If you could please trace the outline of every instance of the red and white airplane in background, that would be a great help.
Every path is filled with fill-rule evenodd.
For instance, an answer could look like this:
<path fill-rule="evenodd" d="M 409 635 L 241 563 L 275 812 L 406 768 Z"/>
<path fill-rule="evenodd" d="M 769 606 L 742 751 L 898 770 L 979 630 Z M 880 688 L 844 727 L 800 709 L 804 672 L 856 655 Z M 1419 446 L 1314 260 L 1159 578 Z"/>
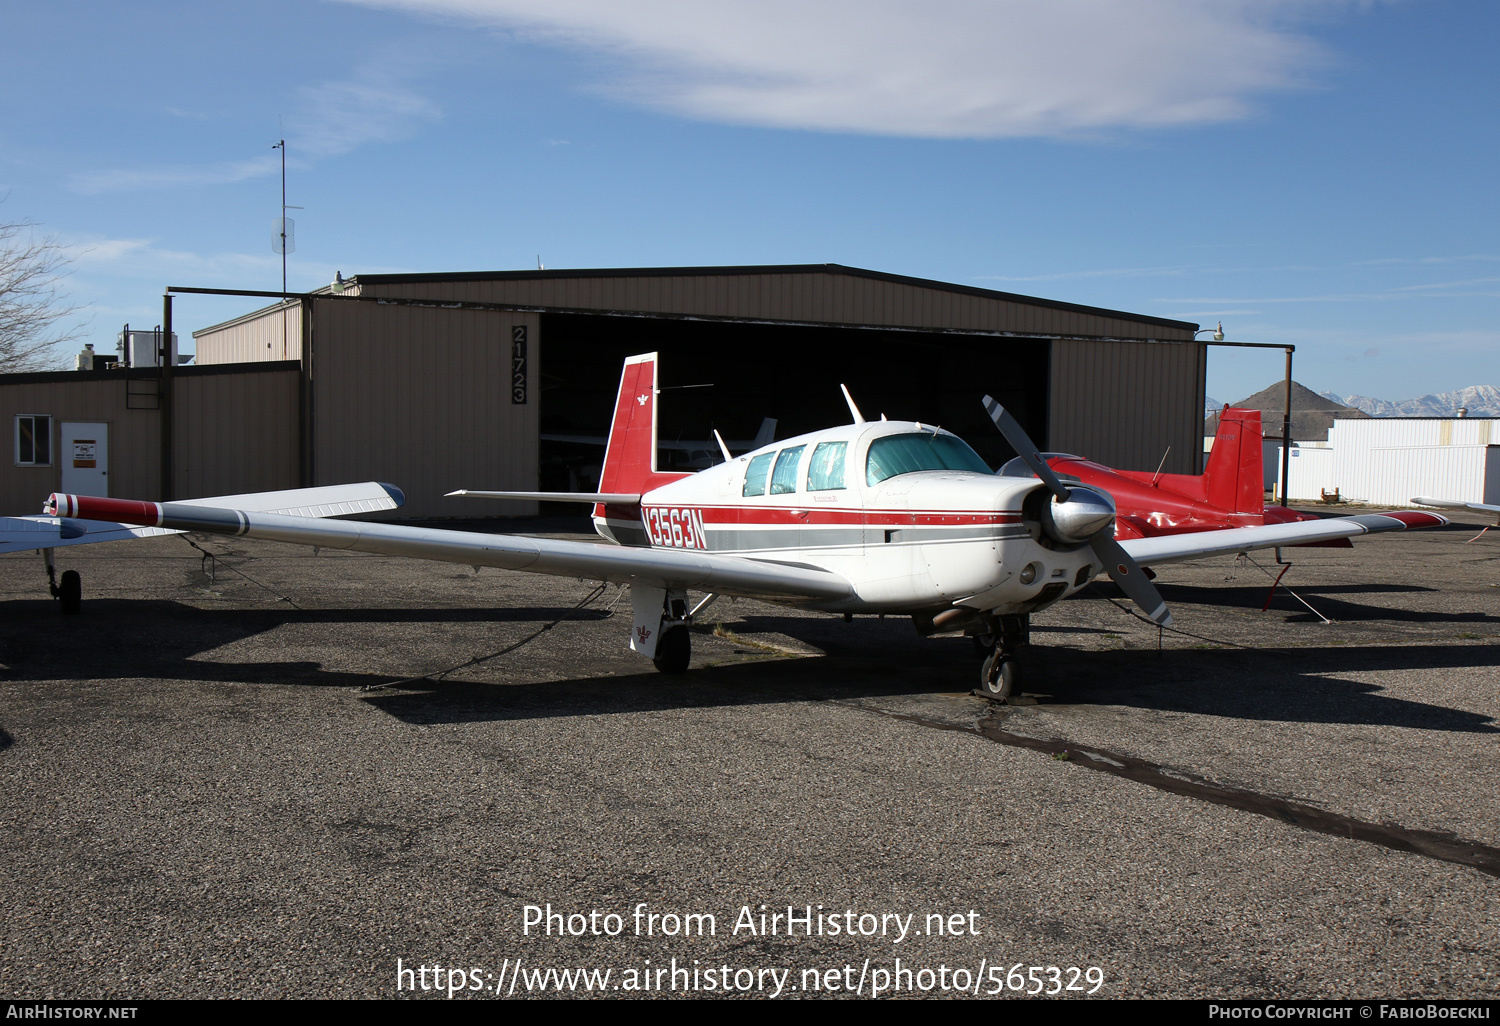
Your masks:
<path fill-rule="evenodd" d="M 1202 475 L 1184 475 L 1118 470 L 1076 455 L 1046 452 L 1041 456 L 1058 475 L 1107 492 L 1116 503 L 1115 538 L 1122 540 L 1222 529 L 1319 520 L 1319 517 L 1264 503 L 1263 440 L 1260 410 L 1224 407 L 1211 451 Z M 1002 466 L 1000 475 L 1030 477 L 1033 472 L 1025 459 L 1017 458 Z M 1322 545 L 1349 546 L 1347 539 L 1339 539 Z"/>
<path fill-rule="evenodd" d="M 297 517 L 251 509 L 53 494 L 47 508 L 64 523 L 74 518 L 241 536 L 629 584 L 634 608 L 630 645 L 664 672 L 681 672 L 689 666 L 692 617 L 719 596 L 739 596 L 842 614 L 908 614 L 923 634 L 967 632 L 987 644 L 980 688 L 995 699 L 1008 696 L 1017 679 L 1015 648 L 1026 642 L 1030 614 L 1078 591 L 1104 571 L 1158 624 L 1171 622 L 1164 602 L 1139 566 L 1447 523 L 1437 513 L 1401 512 L 1115 540 L 1116 505 L 1103 489 L 1060 481 L 1011 416 L 986 396 L 990 415 L 1039 480 L 995 475 L 961 438 L 920 422 L 867 421 L 844 389 L 853 423 L 781 441 L 695 473 L 666 473 L 656 470 L 657 356 L 649 354 L 626 359 L 597 493 L 459 491 L 460 496 L 592 503 L 596 531 L 615 545 Z M 708 593 L 693 607 L 688 590 Z"/>

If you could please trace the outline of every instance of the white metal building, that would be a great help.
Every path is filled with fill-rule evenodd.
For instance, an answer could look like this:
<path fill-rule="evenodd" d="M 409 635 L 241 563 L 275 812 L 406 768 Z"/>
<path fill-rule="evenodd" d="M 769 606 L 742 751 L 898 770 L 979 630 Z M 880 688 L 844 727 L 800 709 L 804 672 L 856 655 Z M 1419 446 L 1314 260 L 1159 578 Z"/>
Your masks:
<path fill-rule="evenodd" d="M 1291 501 L 1314 501 L 1337 490 L 1341 500 L 1382 505 L 1406 505 L 1417 495 L 1473 502 L 1500 503 L 1500 420 L 1487 418 L 1377 418 L 1365 420 L 1336 420 L 1325 446 L 1295 445 L 1290 454 L 1288 492 Z"/>

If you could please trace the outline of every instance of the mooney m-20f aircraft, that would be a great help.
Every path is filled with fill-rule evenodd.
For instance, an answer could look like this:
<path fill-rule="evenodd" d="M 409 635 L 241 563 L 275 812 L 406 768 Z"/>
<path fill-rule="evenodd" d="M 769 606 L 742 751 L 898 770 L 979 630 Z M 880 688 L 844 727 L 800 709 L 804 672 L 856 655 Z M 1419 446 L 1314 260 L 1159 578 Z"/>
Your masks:
<path fill-rule="evenodd" d="M 985 694 L 1004 699 L 1016 682 L 1015 648 L 1026 642 L 1030 614 L 1074 593 L 1104 571 L 1158 624 L 1170 623 L 1170 613 L 1139 566 L 1445 523 L 1437 513 L 1404 512 L 1114 540 L 1115 505 L 1104 490 L 1061 482 L 1010 415 L 986 397 L 991 416 L 1038 479 L 996 476 L 962 439 L 937 427 L 919 422 L 866 421 L 845 389 L 853 423 L 785 440 L 695 473 L 666 473 L 656 470 L 657 357 L 651 354 L 626 359 L 597 493 L 453 492 L 474 497 L 591 502 L 596 530 L 613 545 L 355 522 L 320 521 L 252 510 L 54 494 L 48 510 L 61 518 L 84 518 L 440 560 L 628 584 L 632 594 L 631 647 L 668 673 L 688 668 L 692 617 L 718 596 L 741 596 L 842 614 L 910 614 L 921 633 L 971 633 L 988 647 L 980 678 Z M 689 589 L 709 593 L 693 608 Z"/>

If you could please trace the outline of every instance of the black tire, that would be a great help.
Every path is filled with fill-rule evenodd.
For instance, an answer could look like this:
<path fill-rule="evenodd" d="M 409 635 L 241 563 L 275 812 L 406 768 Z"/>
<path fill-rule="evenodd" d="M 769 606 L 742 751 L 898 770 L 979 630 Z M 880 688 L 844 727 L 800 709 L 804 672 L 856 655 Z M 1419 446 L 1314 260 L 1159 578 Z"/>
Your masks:
<path fill-rule="evenodd" d="M 79 573 L 73 570 L 68 570 L 61 575 L 58 596 L 61 613 L 65 615 L 75 615 L 81 612 L 81 579 Z"/>
<path fill-rule="evenodd" d="M 988 634 L 982 635 L 971 635 L 970 640 L 976 655 L 986 659 L 993 650 L 996 642 L 994 635 Z"/>
<path fill-rule="evenodd" d="M 979 694 L 996 701 L 1005 701 L 1013 694 L 1020 681 L 1020 669 L 1014 655 L 997 650 L 984 660 L 981 668 Z"/>
<path fill-rule="evenodd" d="M 657 670 L 666 674 L 682 674 L 688 669 L 691 657 L 691 634 L 687 627 L 675 627 L 668 630 L 659 640 L 653 662 Z"/>

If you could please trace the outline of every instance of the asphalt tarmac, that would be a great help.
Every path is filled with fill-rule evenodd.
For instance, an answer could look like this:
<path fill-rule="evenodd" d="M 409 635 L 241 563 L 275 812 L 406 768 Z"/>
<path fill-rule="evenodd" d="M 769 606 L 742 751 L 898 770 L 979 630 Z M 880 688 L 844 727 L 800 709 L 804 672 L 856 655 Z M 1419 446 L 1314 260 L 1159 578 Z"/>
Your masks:
<path fill-rule="evenodd" d="M 195 538 L 214 565 L 179 537 L 60 550 L 59 565 L 83 573 L 84 614 L 58 616 L 36 553 L 0 557 L 0 995 L 13 998 L 336 997 L 491 998 L 498 995 L 820 995 L 971 996 L 1307 998 L 1494 998 L 1500 988 L 1500 539 L 1470 523 L 1297 552 L 1285 581 L 1330 624 L 1282 590 L 1261 613 L 1271 576 L 1227 557 L 1159 568 L 1179 634 L 1133 619 L 1110 583 L 1037 615 L 1019 704 L 998 708 L 970 694 L 979 666 L 966 639 L 920 639 L 906 620 L 834 617 L 724 599 L 700 623 L 689 674 L 665 678 L 626 649 L 630 602 L 612 587 L 547 631 L 594 589 L 587 582 L 218 538 Z"/>

